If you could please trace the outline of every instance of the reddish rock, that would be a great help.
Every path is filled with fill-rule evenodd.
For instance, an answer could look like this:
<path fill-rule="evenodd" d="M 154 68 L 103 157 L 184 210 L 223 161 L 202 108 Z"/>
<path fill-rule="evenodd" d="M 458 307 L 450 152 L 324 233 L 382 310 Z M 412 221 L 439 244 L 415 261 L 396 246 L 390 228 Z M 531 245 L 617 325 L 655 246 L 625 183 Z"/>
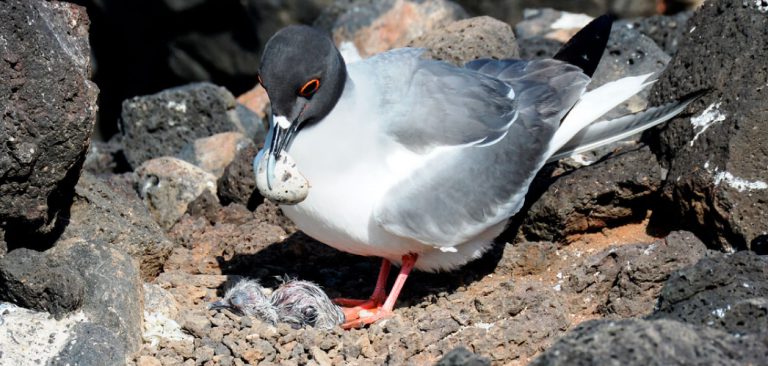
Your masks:
<path fill-rule="evenodd" d="M 258 115 L 261 119 L 267 119 L 268 108 L 269 106 L 269 100 L 265 89 L 260 84 L 238 97 L 237 101 Z"/>
<path fill-rule="evenodd" d="M 389 0 L 377 2 L 351 5 L 347 10 L 335 19 L 332 32 L 333 38 L 337 45 L 347 42 L 353 43 L 361 56 L 365 57 L 391 49 L 405 46 L 410 41 L 428 32 L 445 26 L 452 22 L 466 17 L 466 13 L 457 5 L 445 0 L 428 0 L 424 1 L 402 0 Z"/>
<path fill-rule="evenodd" d="M 223 175 L 225 169 L 234 159 L 238 152 L 248 147 L 253 145 L 254 142 L 241 133 L 237 132 L 227 132 L 197 139 L 192 143 L 183 148 L 178 156 L 182 159 L 199 167 L 212 174 L 218 179 Z"/>

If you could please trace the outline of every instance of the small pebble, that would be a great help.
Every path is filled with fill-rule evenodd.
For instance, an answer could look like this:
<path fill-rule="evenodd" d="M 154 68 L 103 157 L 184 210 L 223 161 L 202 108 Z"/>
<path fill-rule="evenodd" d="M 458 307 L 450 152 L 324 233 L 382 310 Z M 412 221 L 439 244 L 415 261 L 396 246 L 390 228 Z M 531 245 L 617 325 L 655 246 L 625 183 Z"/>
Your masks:
<path fill-rule="evenodd" d="M 320 347 L 313 346 L 310 350 L 312 356 L 317 363 L 321 366 L 331 366 L 332 362 L 330 358 L 327 353 L 319 348 Z"/>
<path fill-rule="evenodd" d="M 253 326 L 253 322 L 250 317 L 246 316 L 244 316 L 240 318 L 240 324 L 241 328 L 249 328 Z"/>
<path fill-rule="evenodd" d="M 159 361 L 156 357 L 150 356 L 141 356 L 137 361 L 137 366 L 161 366 L 160 359 Z"/>

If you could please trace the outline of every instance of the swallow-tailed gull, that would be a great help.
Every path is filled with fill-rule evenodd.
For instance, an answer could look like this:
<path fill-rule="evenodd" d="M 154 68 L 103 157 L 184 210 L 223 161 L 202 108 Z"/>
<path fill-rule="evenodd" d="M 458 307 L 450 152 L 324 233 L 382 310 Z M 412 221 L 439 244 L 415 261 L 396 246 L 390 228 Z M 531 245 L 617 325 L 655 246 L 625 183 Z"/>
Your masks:
<path fill-rule="evenodd" d="M 272 123 L 265 146 L 253 164 L 261 176 L 258 187 L 266 196 L 281 201 L 275 191 L 289 191 L 292 177 L 297 187 L 308 184 L 305 194 L 288 194 L 281 207 L 284 212 L 304 233 L 343 252 L 383 258 L 375 291 L 368 300 L 338 299 L 338 303 L 345 306 L 346 327 L 358 327 L 391 315 L 397 298 L 411 269 L 434 271 L 455 269 L 482 255 L 506 226 L 509 218 L 520 210 L 530 183 L 545 163 L 616 141 L 666 121 L 683 110 L 693 97 L 613 120 L 601 122 L 600 117 L 650 84 L 649 75 L 628 76 L 586 92 L 586 88 L 604 50 L 611 27 L 610 17 L 599 17 L 575 35 L 552 60 L 477 60 L 460 67 L 422 57 L 423 49 L 397 48 L 348 65 L 328 36 L 307 26 L 290 26 L 277 32 L 266 44 L 258 76 L 271 102 Z M 400 272 L 388 296 L 385 288 L 391 262 L 400 265 Z M 294 170 L 276 167 L 286 154 L 296 160 Z"/>

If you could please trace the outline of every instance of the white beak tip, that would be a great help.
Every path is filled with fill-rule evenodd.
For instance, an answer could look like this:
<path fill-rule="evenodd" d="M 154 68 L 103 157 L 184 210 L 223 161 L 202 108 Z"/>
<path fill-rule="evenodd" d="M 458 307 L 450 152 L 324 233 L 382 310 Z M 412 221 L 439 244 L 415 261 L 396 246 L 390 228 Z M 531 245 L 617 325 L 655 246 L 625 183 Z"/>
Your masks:
<path fill-rule="evenodd" d="M 274 123 L 279 127 L 284 130 L 288 129 L 290 127 L 291 123 L 285 116 L 273 116 Z"/>

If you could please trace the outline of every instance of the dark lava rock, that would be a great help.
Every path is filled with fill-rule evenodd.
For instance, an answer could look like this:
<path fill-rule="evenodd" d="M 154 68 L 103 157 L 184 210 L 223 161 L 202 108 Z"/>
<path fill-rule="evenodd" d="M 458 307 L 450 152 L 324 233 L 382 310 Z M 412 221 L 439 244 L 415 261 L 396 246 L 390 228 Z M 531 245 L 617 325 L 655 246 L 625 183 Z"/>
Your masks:
<path fill-rule="evenodd" d="M 340 3 L 363 2 L 359 0 L 312 0 L 290 1 L 273 1 L 247 0 L 248 8 L 256 15 L 255 19 L 258 19 L 257 26 L 257 32 L 261 45 L 264 45 L 272 35 L 285 26 L 292 24 L 310 24 L 314 21 L 325 11 L 329 8 L 333 7 Z M 219 0 L 205 0 L 212 3 Z"/>
<path fill-rule="evenodd" d="M 253 167 L 253 161 L 259 149 L 255 146 L 251 145 L 244 148 L 238 151 L 233 161 L 226 168 L 223 174 L 217 181 L 217 193 L 222 203 L 227 204 L 234 202 L 239 203 L 253 210 L 264 200 L 256 187 L 256 182 Z"/>
<path fill-rule="evenodd" d="M 693 13 L 692 11 L 685 11 L 672 15 L 654 15 L 647 17 L 616 21 L 613 26 L 628 26 L 638 31 L 651 39 L 667 54 L 671 56 L 676 55 L 681 39 L 691 29 L 686 25 Z"/>
<path fill-rule="evenodd" d="M 766 240 L 768 229 L 765 213 L 768 209 L 768 151 L 766 142 L 768 138 L 768 114 L 765 113 L 768 73 L 768 14 L 757 8 L 754 2 L 713 1 L 706 2 L 692 17 L 677 54 L 652 90 L 651 103 L 661 103 L 701 90 L 710 91 L 687 108 L 692 112 L 679 115 L 659 131 L 659 143 L 652 146 L 661 163 L 670 170 L 662 195 L 669 207 L 657 212 L 670 215 L 666 219 L 695 232 L 709 244 L 724 249 L 756 247 Z"/>
<path fill-rule="evenodd" d="M 547 38 L 543 36 L 533 36 L 535 37 L 522 38 L 518 38 L 517 42 L 519 49 L 521 59 L 535 59 L 552 58 L 563 45 L 564 44 L 559 41 Z"/>
<path fill-rule="evenodd" d="M 486 358 L 477 355 L 469 351 L 463 347 L 458 347 L 445 354 L 434 366 L 490 366 L 491 362 Z"/>
<path fill-rule="evenodd" d="M 759 324 L 767 325 L 768 321 L 765 312 L 765 298 L 768 298 L 768 256 L 759 256 L 747 250 L 733 254 L 718 254 L 701 260 L 694 266 L 678 271 L 665 284 L 658 302 L 658 309 L 651 318 L 665 318 L 698 325 L 710 326 L 734 333 L 743 333 L 755 328 Z M 761 331 L 765 331 L 766 327 L 757 327 Z"/>
<path fill-rule="evenodd" d="M 142 303 L 143 299 L 142 284 L 138 267 L 130 256 L 103 243 L 90 243 L 77 237 L 58 241 L 55 247 L 47 252 L 52 262 L 56 264 L 67 263 L 77 270 L 85 281 L 85 291 L 82 309 L 90 321 L 111 331 L 128 352 L 136 352 L 141 345 L 142 325 Z"/>
<path fill-rule="evenodd" d="M 0 300 L 11 302 L 25 308 L 49 312 L 59 319 L 68 313 L 78 309 L 82 305 L 84 296 L 86 283 L 79 273 L 67 263 L 54 263 L 43 253 L 24 248 L 18 248 L 0 259 Z"/>
<path fill-rule="evenodd" d="M 673 232 L 666 237 L 649 244 L 625 245 L 605 250 L 590 257 L 588 262 L 568 273 L 564 289 L 584 295 L 588 294 L 593 298 L 592 303 L 597 303 L 597 310 L 604 316 L 622 317 L 643 316 L 651 313 L 657 301 L 658 296 L 665 282 L 676 271 L 696 263 L 708 253 L 704 244 L 692 234 L 688 232 Z"/>
<path fill-rule="evenodd" d="M 87 322 L 77 324 L 73 327 L 71 335 L 63 350 L 48 363 L 53 366 L 65 366 L 69 365 L 92 366 L 114 366 L 125 365 L 127 353 L 125 347 L 120 339 L 111 331 L 103 326 Z"/>
<path fill-rule="evenodd" d="M 532 59 L 552 58 L 572 34 L 574 34 L 579 28 L 553 28 L 553 24 L 564 15 L 574 17 L 574 20 L 579 20 L 579 22 L 567 22 L 568 26 L 575 27 L 585 19 L 581 14 L 571 14 L 550 8 L 538 8 L 534 9 L 528 9 L 523 13 L 524 19 L 515 24 L 514 30 L 519 46 L 521 58 L 525 60 Z"/>
<path fill-rule="evenodd" d="M 525 217 L 521 231 L 527 240 L 559 241 L 572 234 L 593 231 L 644 218 L 648 209 L 652 208 L 656 191 L 661 187 L 662 172 L 649 148 L 645 147 L 638 150 L 621 153 L 614 157 L 574 171 L 558 178 L 541 197 L 534 202 Z"/>
<path fill-rule="evenodd" d="M 652 80 L 665 69 L 670 60 L 669 56 L 652 40 L 635 29 L 622 24 L 614 24 L 605 51 L 588 87 L 588 91 L 624 77 L 641 75 L 650 73 L 655 74 L 648 80 Z M 608 119 L 617 118 L 625 115 L 642 111 L 649 105 L 647 100 L 651 88 L 646 88 L 606 114 L 602 119 Z M 673 99 L 657 102 L 661 104 L 668 103 Z"/>
<path fill-rule="evenodd" d="M 186 144 L 198 138 L 210 136 L 219 133 L 233 131 L 242 133 L 250 138 L 263 138 L 264 126 L 255 114 L 238 105 L 231 93 L 225 89 L 209 83 L 196 83 L 163 91 L 153 95 L 137 97 L 127 100 L 123 104 L 121 123 L 125 153 L 128 163 L 135 168 L 145 161 L 164 156 L 176 156 Z"/>
<path fill-rule="evenodd" d="M 499 59 L 518 58 L 519 54 L 514 34 L 509 25 L 488 16 L 484 16 L 461 20 L 451 23 L 444 27 L 433 30 L 409 42 L 408 47 L 427 48 L 426 55 L 431 58 L 446 61 L 460 66 L 470 61 L 480 58 L 490 58 Z"/>
<path fill-rule="evenodd" d="M 8 0 L 0 8 L 0 107 L 3 111 L 0 121 L 0 220 L 7 231 L 34 231 L 47 232 L 51 230 L 56 216 L 67 204 L 81 168 L 90 140 L 95 118 L 98 89 L 89 79 L 91 72 L 90 51 L 88 43 L 89 22 L 84 8 L 67 3 L 32 0 Z"/>
<path fill-rule="evenodd" d="M 549 34 L 551 38 L 555 38 L 565 42 L 561 37 L 554 37 L 552 33 L 563 28 L 559 27 L 556 29 L 552 26 L 562 17 L 572 17 L 579 22 L 568 22 L 568 32 L 575 32 L 579 27 L 579 23 L 586 25 L 585 19 L 590 18 L 581 14 L 568 13 L 550 8 L 527 9 L 523 14 L 524 19 L 516 24 L 514 28 L 516 36 L 520 38 L 529 38 L 537 36 L 544 36 Z"/>
<path fill-rule="evenodd" d="M 0 258 L 1 258 L 7 254 L 8 250 L 8 246 L 6 241 L 5 240 L 5 232 L 1 227 L 0 229 Z"/>
<path fill-rule="evenodd" d="M 548 0 L 508 0 L 504 1 L 492 0 L 459 0 L 458 2 L 473 15 L 481 15 L 485 14 L 493 16 L 510 24 L 516 24 L 529 17 L 531 13 L 541 12 L 541 8 L 552 7 L 567 12 L 578 14 L 587 14 L 594 17 L 609 13 L 614 14 L 621 18 L 643 17 L 652 15 L 657 13 L 654 1 L 618 0 L 580 0 L 570 1 Z"/>
<path fill-rule="evenodd" d="M 92 141 L 85 158 L 83 170 L 94 174 L 103 175 L 131 171 L 125 158 L 120 135 L 116 135 L 107 142 L 99 141 Z"/>
<path fill-rule="evenodd" d="M 114 181 L 106 181 L 89 173 L 83 173 L 76 187 L 75 197 L 69 215 L 69 224 L 62 235 L 61 239 L 81 238 L 93 243 L 103 243 L 131 256 L 139 262 L 142 278 L 146 281 L 153 279 L 161 270 L 164 262 L 171 252 L 173 245 L 159 225 L 155 222 L 147 209 L 141 201 L 135 191 Z"/>
<path fill-rule="evenodd" d="M 121 0 L 77 0 L 79 4 L 85 5 L 92 20 L 91 38 L 95 59 L 98 65 L 94 79 L 102 88 L 100 99 L 100 138 L 107 139 L 117 132 L 117 122 L 123 100 L 139 95 L 146 95 L 171 87 L 198 81 L 208 81 L 225 87 L 237 95 L 255 86 L 262 44 L 278 29 L 288 24 L 311 22 L 329 0 L 275 1 L 246 0 L 242 1 L 198 0 L 125 1 Z"/>
<path fill-rule="evenodd" d="M 750 299 L 736 301 L 726 312 L 721 322 L 727 331 L 734 334 L 752 334 L 764 332 L 768 329 L 768 297 L 758 297 Z"/>
<path fill-rule="evenodd" d="M 562 1 L 552 2 L 554 1 L 543 2 L 540 0 L 510 0 L 506 1 L 488 0 L 459 0 L 457 2 L 473 15 L 489 15 L 494 17 L 509 24 L 516 24 L 525 18 L 528 13 L 532 11 L 538 11 L 536 8 L 551 6 L 555 6 L 560 10 L 577 13 L 586 13 L 594 16 L 604 14 L 608 9 L 606 0 L 584 0 Z"/>
<path fill-rule="evenodd" d="M 217 214 L 222 206 L 217 196 L 206 189 L 205 191 L 194 200 L 188 204 L 186 214 L 187 214 L 193 217 L 203 217 L 210 221 L 208 222 L 214 223 L 217 217 Z"/>
<path fill-rule="evenodd" d="M 532 366 L 555 365 L 622 365 L 626 366 L 641 365 L 744 365 L 764 363 L 768 354 L 767 337 L 761 336 L 737 337 L 719 330 L 667 320 L 650 321 L 637 319 L 615 320 L 593 320 L 583 323 L 575 328 L 532 362 Z"/>

